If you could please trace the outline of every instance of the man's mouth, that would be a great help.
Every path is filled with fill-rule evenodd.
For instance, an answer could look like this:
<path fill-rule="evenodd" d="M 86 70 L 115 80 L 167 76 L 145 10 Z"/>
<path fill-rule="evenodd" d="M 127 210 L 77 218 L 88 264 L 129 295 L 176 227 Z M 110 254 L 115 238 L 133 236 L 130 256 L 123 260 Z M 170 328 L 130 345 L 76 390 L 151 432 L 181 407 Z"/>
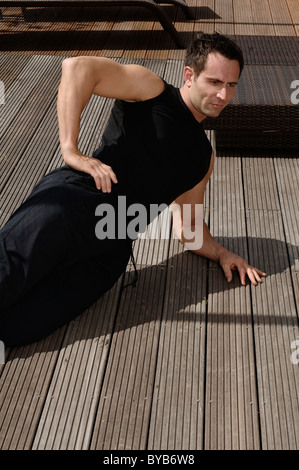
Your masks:
<path fill-rule="evenodd" d="M 217 109 L 221 109 L 224 105 L 225 104 L 215 103 L 211 103 L 212 106 Z"/>

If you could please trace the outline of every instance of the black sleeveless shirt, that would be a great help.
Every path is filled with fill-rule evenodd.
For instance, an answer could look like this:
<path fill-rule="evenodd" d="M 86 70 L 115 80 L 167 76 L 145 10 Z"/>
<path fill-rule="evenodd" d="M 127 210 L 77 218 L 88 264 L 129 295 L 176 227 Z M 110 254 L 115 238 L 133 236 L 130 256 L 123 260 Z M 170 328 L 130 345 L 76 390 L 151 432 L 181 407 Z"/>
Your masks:
<path fill-rule="evenodd" d="M 182 99 L 180 90 L 165 82 L 165 89 L 159 96 L 145 101 L 132 103 L 118 100 L 115 103 L 99 149 L 94 153 L 94 157 L 111 166 L 117 177 L 118 183 L 113 186 L 113 191 L 120 195 L 127 195 L 127 204 L 140 203 L 147 207 L 151 204 L 169 204 L 178 196 L 197 185 L 207 173 L 210 163 L 212 148 L 201 123 L 198 123 Z"/>

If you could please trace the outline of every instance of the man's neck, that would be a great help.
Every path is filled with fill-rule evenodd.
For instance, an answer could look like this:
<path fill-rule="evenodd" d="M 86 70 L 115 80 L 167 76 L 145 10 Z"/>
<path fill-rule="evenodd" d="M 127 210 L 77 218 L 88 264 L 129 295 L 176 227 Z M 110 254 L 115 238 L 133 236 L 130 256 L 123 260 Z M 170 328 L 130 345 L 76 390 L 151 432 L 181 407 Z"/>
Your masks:
<path fill-rule="evenodd" d="M 189 97 L 188 88 L 184 84 L 180 89 L 180 91 L 182 98 L 186 105 L 193 115 L 198 122 L 201 123 L 206 117 L 207 116 L 197 110 L 192 104 L 192 103 Z"/>

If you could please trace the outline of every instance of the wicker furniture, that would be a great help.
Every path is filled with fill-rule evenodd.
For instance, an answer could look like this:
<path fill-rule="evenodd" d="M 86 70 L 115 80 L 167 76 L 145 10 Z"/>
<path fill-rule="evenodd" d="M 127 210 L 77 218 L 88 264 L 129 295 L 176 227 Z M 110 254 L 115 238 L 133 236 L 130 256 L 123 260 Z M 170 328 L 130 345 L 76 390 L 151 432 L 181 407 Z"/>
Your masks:
<path fill-rule="evenodd" d="M 299 91 L 299 67 L 294 65 L 247 65 L 244 70 L 239 83 L 233 100 L 217 119 L 209 118 L 205 119 L 205 128 L 216 130 L 216 143 L 218 148 L 230 147 L 285 148 L 290 149 L 299 148 L 299 108 L 298 103 Z"/>

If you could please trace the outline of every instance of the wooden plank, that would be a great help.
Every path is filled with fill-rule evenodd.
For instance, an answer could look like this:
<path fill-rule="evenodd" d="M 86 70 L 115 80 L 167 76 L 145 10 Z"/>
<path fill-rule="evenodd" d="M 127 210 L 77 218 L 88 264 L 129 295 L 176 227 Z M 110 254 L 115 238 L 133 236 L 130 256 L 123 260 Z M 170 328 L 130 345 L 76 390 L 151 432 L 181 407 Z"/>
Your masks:
<path fill-rule="evenodd" d="M 93 428 L 94 418 L 96 411 L 107 359 L 116 311 L 121 288 L 121 280 L 114 287 L 89 309 L 70 323 L 62 346 L 43 410 L 32 448 L 36 450 L 55 449 L 88 449 Z"/>
<path fill-rule="evenodd" d="M 299 244 L 298 236 L 299 232 L 298 221 L 299 212 L 297 183 L 299 175 L 298 160 L 297 158 L 290 158 L 282 157 L 282 159 L 278 153 L 274 161 L 274 165 L 278 188 L 285 234 L 287 244 L 287 248 L 291 271 L 294 293 L 296 301 L 297 309 L 299 305 Z"/>
<path fill-rule="evenodd" d="M 142 58 L 142 51 L 147 43 L 146 58 L 177 59 L 183 59 L 183 51 L 178 51 L 169 41 L 165 40 L 165 34 L 156 34 L 148 35 L 148 26 L 142 35 L 138 32 L 145 22 L 140 20 L 135 22 L 139 30 L 132 34 L 125 30 L 120 39 L 117 29 L 112 29 L 115 23 L 120 19 L 125 25 L 128 15 L 122 13 L 119 18 L 109 7 L 102 22 L 93 21 L 77 22 L 73 14 L 68 22 L 66 18 L 65 9 L 52 9 L 57 16 L 56 21 L 51 20 L 51 12 L 48 8 L 44 13 L 39 9 L 39 17 L 32 16 L 32 23 L 24 21 L 18 9 L 6 8 L 3 13 L 2 30 L 10 33 L 2 36 L 1 47 L 9 51 L 30 49 L 30 53 L 34 53 L 34 48 L 52 54 L 66 54 L 66 47 L 70 48 L 71 55 L 77 55 L 80 51 L 89 54 L 116 56 L 122 57 L 127 48 Z M 234 19 L 234 11 L 229 22 L 229 16 L 230 0 L 218 1 L 220 0 L 201 0 L 190 4 L 197 16 L 195 21 L 182 21 L 181 13 L 177 17 L 176 24 L 178 28 L 182 28 L 182 33 L 188 43 L 187 36 L 201 29 L 211 32 L 215 30 L 215 25 L 222 27 L 221 32 L 233 33 L 232 28 L 236 22 L 239 29 L 234 30 L 234 34 L 264 35 L 271 36 L 275 33 L 278 37 L 284 34 L 293 36 L 297 34 L 298 22 L 297 23 L 298 9 L 296 0 L 289 0 L 269 5 L 268 0 L 265 1 L 261 10 L 257 0 L 242 0 L 242 4 L 238 1 L 233 4 L 237 14 Z M 284 14 L 288 19 L 288 23 L 283 22 L 280 18 L 280 4 Z M 25 44 L 20 33 L 26 33 L 26 42 Z M 111 46 L 106 47 L 106 40 L 112 41 Z M 53 46 L 53 50 L 49 49 L 49 37 Z M 271 11 L 274 4 L 274 19 L 273 21 Z M 92 50 L 88 46 L 93 43 Z M 168 6 L 167 12 L 173 7 Z M 210 17 L 215 12 L 215 18 Z M 226 10 L 228 16 L 223 16 Z M 51 31 L 51 37 L 47 32 Z M 77 26 L 78 32 L 74 31 Z M 9 10 L 9 15 L 5 13 Z M 251 26 L 247 25 L 251 21 Z M 141 42 L 145 46 L 140 46 Z M 89 33 L 88 28 L 92 29 Z M 223 20 L 227 18 L 228 22 Z"/>
<path fill-rule="evenodd" d="M 102 0 L 101 5 L 104 6 L 118 6 L 131 7 L 140 6 L 148 9 L 155 14 L 156 19 L 164 30 L 167 31 L 178 48 L 184 48 L 183 44 L 177 32 L 168 16 L 164 12 L 160 5 L 152 0 L 143 0 L 127 3 L 127 0 L 105 0 L 105 2 Z M 36 6 L 62 6 L 60 5 L 69 6 L 73 6 L 77 5 L 80 7 L 84 6 L 85 8 L 97 5 L 97 0 L 91 0 L 82 2 L 82 0 L 50 0 L 27 0 L 0 0 L 0 6 L 14 6 L 16 5 L 25 7 Z"/>
<path fill-rule="evenodd" d="M 42 42 L 44 42 L 47 51 L 50 37 L 51 42 L 62 44 L 62 47 L 54 52 L 55 55 L 71 56 L 84 55 L 91 55 L 92 42 L 96 40 L 96 35 L 93 29 L 94 23 L 97 18 L 101 18 L 101 14 L 102 8 L 87 8 L 75 6 L 69 6 L 61 9 L 53 8 L 48 11 L 49 25 L 44 28 L 43 23 L 37 25 L 35 35 L 33 33 L 33 47 L 37 47 L 36 43 L 38 39 L 38 47 L 42 48 Z M 38 35 L 39 28 L 45 29 L 47 33 L 38 38 Z M 55 17 L 50 13 L 54 11 Z M 34 35 L 37 37 L 35 41 Z"/>
<path fill-rule="evenodd" d="M 149 41 L 150 44 L 155 44 L 155 47 L 151 46 L 151 48 L 146 51 L 145 59 L 150 60 L 155 60 L 153 59 L 162 60 L 167 60 L 169 56 L 169 51 L 173 49 L 168 37 L 163 34 L 162 27 L 158 22 L 154 22 Z"/>
<path fill-rule="evenodd" d="M 268 36 L 275 36 L 275 31 L 274 27 L 270 8 L 267 0 L 263 1 L 263 8 L 261 8 L 261 3 L 257 0 L 251 0 L 252 14 L 252 21 L 254 25 L 254 29 L 255 35 Z"/>
<path fill-rule="evenodd" d="M 126 36 L 126 39 L 127 46 L 121 55 L 123 58 L 127 58 L 133 60 L 140 59 L 144 59 L 148 48 L 150 37 L 150 32 L 153 26 L 153 18 L 151 13 L 144 10 L 144 9 L 136 7 L 133 12 L 130 8 L 122 8 L 120 12 L 119 20 L 123 20 L 116 25 L 111 23 L 111 28 L 113 28 L 112 35 L 114 35 L 115 27 L 119 30 L 123 30 L 123 36 L 120 41 L 124 41 Z M 106 51 L 106 55 L 108 53 L 115 55 L 112 51 Z"/>
<path fill-rule="evenodd" d="M 16 85 L 9 87 L 7 99 L 5 105 L 1 107 L 0 111 L 10 125 L 8 129 L 6 122 L 4 127 L 6 131 L 2 136 L 0 141 L 1 155 L 0 165 L 1 169 L 0 185 L 2 189 L 7 181 L 18 159 L 30 141 L 39 123 L 47 109 L 48 105 L 48 98 L 53 96 L 53 92 L 57 90 L 58 82 L 60 75 L 60 59 L 49 56 L 44 61 L 42 57 L 38 56 L 32 58 L 31 67 L 22 74 L 22 87 L 16 81 Z M 22 140 L 16 140 L 14 136 L 22 134 Z M 35 73 L 39 78 L 38 82 L 33 78 Z M 20 97 L 20 103 L 16 100 Z M 30 110 L 26 103 L 28 101 Z M 36 72 L 35 68 L 39 69 Z M 28 86 L 27 82 L 31 83 Z"/>
<path fill-rule="evenodd" d="M 150 40 L 155 21 L 155 16 L 150 12 L 141 11 L 145 9 L 138 7 L 133 9 L 129 7 L 122 8 L 120 17 L 118 22 L 114 24 L 113 30 L 115 35 L 115 42 L 120 44 L 125 36 L 127 45 L 126 50 L 118 53 L 123 57 L 145 58 Z M 156 59 L 161 59 L 157 54 Z M 162 30 L 160 23 L 158 23 Z"/>
<path fill-rule="evenodd" d="M 102 55 L 109 57 L 122 57 L 124 51 L 122 45 L 122 37 L 121 32 L 118 27 L 119 21 L 121 21 L 122 12 L 124 7 L 119 7 L 116 12 L 115 18 L 112 23 L 109 36 L 108 35 L 107 40 L 102 48 Z"/>
<path fill-rule="evenodd" d="M 233 35 L 235 32 L 234 21 L 233 4 L 233 0 L 215 0 L 215 27 L 219 33 L 230 35 Z"/>
<path fill-rule="evenodd" d="M 5 86 L 6 93 L 15 80 L 18 75 L 21 74 L 22 69 L 26 66 L 31 59 L 30 55 L 26 56 L 27 55 L 13 55 L 8 53 L 4 53 L 0 55 L 0 77 Z"/>
<path fill-rule="evenodd" d="M 215 9 L 215 0 L 198 0 L 197 4 L 199 8 L 199 16 L 196 16 L 197 21 L 195 21 L 194 28 L 194 33 L 196 36 L 196 32 L 202 31 L 206 33 L 213 33 L 215 30 L 215 17 L 214 13 Z M 201 17 L 200 12 L 203 11 L 203 15 Z"/>
<path fill-rule="evenodd" d="M 0 138 L 3 138 L 5 133 L 11 126 L 12 121 L 19 112 L 35 87 L 45 72 L 47 72 L 47 68 L 52 62 L 51 58 L 45 58 L 44 63 L 44 67 L 40 67 L 41 58 L 38 56 L 33 56 L 29 62 L 20 73 L 17 80 L 14 81 L 13 85 L 8 88 L 6 94 L 5 105 L 0 107 L 1 117 L 1 131 Z M 13 63 L 10 67 L 14 67 Z"/>
<path fill-rule="evenodd" d="M 147 440 L 147 434 L 151 405 L 152 393 L 164 292 L 165 276 L 164 264 L 167 257 L 168 245 L 169 240 L 139 240 L 135 244 L 134 250 L 139 277 L 137 287 L 127 287 L 123 292 L 117 318 L 104 382 L 97 413 L 91 449 L 145 449 Z"/>
<path fill-rule="evenodd" d="M 190 25 L 190 20 L 187 22 L 181 19 L 180 15 L 183 16 L 183 13 L 178 9 L 178 16 L 174 24 L 178 32 L 181 36 L 183 40 L 186 47 L 190 44 L 194 37 L 193 30 L 193 21 Z M 172 50 L 165 54 L 165 58 L 172 59 L 180 60 L 184 60 L 186 53 L 185 49 L 172 48 Z"/>
<path fill-rule="evenodd" d="M 78 43 L 81 47 L 88 38 L 84 35 L 83 35 L 81 19 L 84 13 L 84 8 L 72 6 L 64 7 L 46 8 L 43 15 L 41 15 L 38 22 L 34 22 L 33 28 L 33 34 L 30 35 L 32 51 L 33 53 L 38 47 L 38 50 L 45 50 L 48 54 L 49 47 L 49 43 L 61 44 L 60 48 L 56 48 L 52 53 L 55 55 L 61 55 L 66 56 L 77 55 L 76 47 Z M 45 33 L 39 34 L 42 29 Z"/>
<path fill-rule="evenodd" d="M 292 24 L 292 20 L 288 6 L 288 4 L 287 0 L 268 0 L 269 6 L 270 7 L 273 20 L 273 23 L 279 25 L 288 24 Z M 298 2 L 297 4 L 297 9 L 298 7 Z"/>
<path fill-rule="evenodd" d="M 2 13 L 0 25 L 0 31 L 2 36 L 1 47 L 1 51 L 6 50 L 11 53 L 14 49 L 10 47 L 10 48 L 5 49 L 5 35 L 10 36 L 10 41 L 12 44 L 11 37 L 11 33 L 15 30 L 16 24 L 20 33 L 26 29 L 26 25 L 24 25 L 22 12 L 20 7 L 1 7 L 0 11 Z"/>
<path fill-rule="evenodd" d="M 273 160 L 262 158 L 245 158 L 244 165 L 245 197 L 247 212 L 247 227 L 249 239 L 250 260 L 252 264 L 258 264 L 267 272 L 268 276 L 261 289 L 252 289 L 252 296 L 258 384 L 259 406 L 261 425 L 261 441 L 263 449 L 298 449 L 298 424 L 299 420 L 298 395 L 298 367 L 293 365 L 290 358 L 292 352 L 291 345 L 299 334 L 295 300 L 292 287 L 289 262 L 284 233 L 283 221 L 275 178 Z M 261 194 L 268 197 L 252 197 Z"/>
<path fill-rule="evenodd" d="M 203 441 L 204 395 L 206 312 L 206 287 L 207 278 L 206 261 L 196 255 L 184 252 L 182 245 L 177 240 L 173 240 L 170 249 L 167 271 L 167 282 L 165 288 L 165 297 L 162 320 L 153 401 L 149 434 L 148 449 L 201 449 Z"/>
<path fill-rule="evenodd" d="M 88 33 L 86 37 L 83 45 L 81 44 L 80 37 L 78 38 L 80 47 L 78 51 L 71 50 L 71 55 L 107 55 L 103 52 L 106 48 L 106 45 L 112 33 L 112 30 L 114 23 L 118 16 L 118 12 L 120 11 L 121 7 L 100 7 L 96 9 L 96 12 L 92 9 L 89 10 L 91 15 L 93 15 L 94 21 L 92 24 L 89 23 Z M 78 25 L 78 29 L 82 28 L 79 21 Z M 90 18 L 89 14 L 87 18 Z M 115 56 L 112 54 L 113 58 Z"/>
<path fill-rule="evenodd" d="M 299 267 L 298 263 L 299 255 L 299 241 L 298 237 L 299 231 L 299 216 L 298 189 L 297 184 L 299 176 L 298 158 L 290 158 L 282 157 L 278 153 L 274 161 L 274 167 L 276 176 L 281 207 L 288 252 L 292 272 L 299 272 Z"/>
<path fill-rule="evenodd" d="M 49 52 L 49 42 L 47 39 L 48 33 L 52 34 L 51 44 L 57 43 L 64 44 L 66 33 L 60 33 L 58 31 L 54 34 L 56 28 L 61 27 L 61 21 L 66 8 L 60 7 L 53 9 L 43 7 L 34 9 L 26 8 L 25 13 L 19 8 L 10 8 L 6 9 L 2 19 L 13 17 L 15 21 L 5 21 L 7 25 L 7 29 L 3 28 L 3 33 L 1 46 L 2 50 L 19 51 L 21 52 L 25 50 L 28 53 L 35 55 L 37 51 L 44 50 L 45 54 Z M 63 24 L 63 30 L 67 30 L 72 26 L 72 22 Z M 52 47 L 51 55 L 56 55 L 55 47 Z M 72 12 L 73 9 L 69 8 L 68 11 Z M 24 42 L 24 35 L 26 38 L 26 42 Z"/>
<path fill-rule="evenodd" d="M 47 394 L 52 375 L 57 359 L 59 348 L 61 344 L 65 330 L 64 327 L 44 340 L 31 345 L 12 349 L 4 367 L 2 373 L 0 380 L 0 426 L 1 430 L 0 439 L 0 448 L 3 450 L 17 450 L 30 449 L 33 441 L 35 432 L 37 427 Z"/>
<path fill-rule="evenodd" d="M 65 328 L 47 338 L 33 345 L 22 348 L 15 348 L 11 349 L 1 377 L 1 400 L 0 411 L 1 433 L 1 449 L 30 449 L 33 438 L 44 402 L 51 377 L 57 358 L 58 350 L 62 340 Z M 49 59 L 44 62 L 44 70 L 40 59 L 36 60 L 28 55 L 28 60 L 23 61 L 15 60 L 12 55 L 8 70 L 13 75 L 15 66 L 25 83 L 25 76 L 30 83 L 30 74 L 35 72 L 33 64 L 42 70 L 36 74 L 41 77 L 43 72 L 51 74 L 55 69 L 49 67 Z M 23 120 L 27 112 L 27 117 L 32 113 L 31 104 L 34 94 L 29 90 L 26 102 L 21 100 L 23 105 Z M 20 145 L 24 137 L 21 133 L 16 133 L 19 138 L 13 138 L 17 149 Z M 10 200 L 21 203 L 15 190 L 12 198 L 10 186 Z M 5 195 L 2 190 L 1 197 L 1 211 L 4 210 Z M 31 65 L 25 74 L 20 70 L 20 63 L 26 67 Z M 22 182 L 22 177 L 18 181 L 17 188 L 26 186 L 26 182 Z M 6 204 L 5 209 L 8 216 L 13 209 Z M 3 106 L 3 118 L 5 122 L 7 107 Z M 20 98 L 18 88 L 13 86 L 9 89 L 14 89 Z M 13 106 L 8 105 L 8 111 L 13 113 Z M 41 79 L 37 85 L 43 85 Z M 47 105 L 47 93 L 44 99 Z"/>
<path fill-rule="evenodd" d="M 234 12 L 235 34 L 238 35 L 254 35 L 253 17 L 252 12 L 250 0 L 234 0 L 233 5 Z"/>
<path fill-rule="evenodd" d="M 237 274 L 229 286 L 220 268 L 214 263 L 210 263 L 208 284 L 209 292 L 208 298 L 206 380 L 205 437 L 205 449 L 259 449 L 258 411 L 257 406 L 253 335 L 249 285 L 241 287 Z M 246 241 L 246 233 L 240 156 L 231 154 L 227 156 L 217 153 L 216 166 L 211 182 L 211 189 L 210 228 L 211 232 L 225 247 L 247 258 Z"/>
<path fill-rule="evenodd" d="M 56 104 L 56 100 L 51 100 L 49 112 L 45 116 L 41 124 L 32 138 L 27 147 L 21 155 L 6 184 L 2 189 L 1 193 L 0 226 L 4 225 L 10 216 L 28 196 L 37 183 L 45 173 L 51 159 L 59 144 L 56 132 L 56 138 L 49 138 L 48 131 L 52 132 L 53 126 L 56 131 L 56 120 L 53 116 L 55 116 Z"/>
<path fill-rule="evenodd" d="M 216 0 L 197 0 L 196 3 L 198 10 L 196 13 L 196 20 L 197 20 L 203 23 L 209 23 L 214 22 L 215 16 L 215 4 Z"/>
<path fill-rule="evenodd" d="M 271 9 L 271 13 L 273 20 L 275 32 L 277 36 L 294 36 L 295 33 L 292 20 L 288 6 L 287 1 L 273 0 L 268 0 L 270 9 Z"/>
<path fill-rule="evenodd" d="M 184 67 L 184 61 L 176 60 L 168 60 L 165 65 L 166 65 L 164 75 L 165 80 L 169 83 L 174 85 L 175 86 L 180 88 L 183 85 L 184 81 L 183 75 Z"/>
<path fill-rule="evenodd" d="M 296 0 L 286 0 L 289 11 L 293 24 L 299 24 L 299 8 L 298 1 Z"/>

